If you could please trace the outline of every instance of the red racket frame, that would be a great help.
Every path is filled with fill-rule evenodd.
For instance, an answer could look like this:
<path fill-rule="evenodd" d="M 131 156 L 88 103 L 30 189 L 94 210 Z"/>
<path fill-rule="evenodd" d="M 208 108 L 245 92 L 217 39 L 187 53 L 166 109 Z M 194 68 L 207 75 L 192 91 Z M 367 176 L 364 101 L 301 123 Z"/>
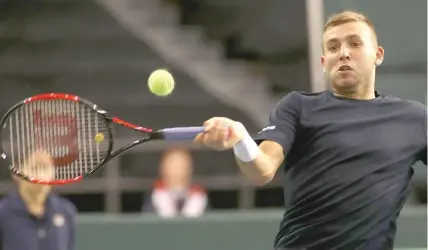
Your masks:
<path fill-rule="evenodd" d="M 17 176 L 33 183 L 49 185 L 63 185 L 81 181 L 85 177 L 95 172 L 109 160 L 115 156 L 122 153 L 128 149 L 134 146 L 150 140 L 158 139 L 158 135 L 153 129 L 140 126 L 127 122 L 117 117 L 109 117 L 106 111 L 102 110 L 96 105 L 91 102 L 79 97 L 80 96 L 62 93 L 46 93 L 27 98 L 13 106 L 3 117 L 0 123 L 2 126 L 13 112 L 20 107 L 35 101 L 46 100 L 67 100 L 81 103 L 88 107 L 89 107 L 105 118 L 108 124 L 108 133 L 110 138 L 107 156 L 89 172 L 75 178 L 64 180 L 51 180 L 53 181 L 40 180 L 23 175 L 19 170 L 13 167 L 12 163 L 8 163 L 10 171 Z M 112 154 L 113 146 L 113 138 L 112 123 L 118 124 L 134 130 L 152 135 L 143 138 L 131 144 Z M 7 156 L 3 149 L 1 142 L 0 145 L 1 158 L 7 162 Z M 2 135 L 0 130 L 0 143 L 2 140 Z"/>

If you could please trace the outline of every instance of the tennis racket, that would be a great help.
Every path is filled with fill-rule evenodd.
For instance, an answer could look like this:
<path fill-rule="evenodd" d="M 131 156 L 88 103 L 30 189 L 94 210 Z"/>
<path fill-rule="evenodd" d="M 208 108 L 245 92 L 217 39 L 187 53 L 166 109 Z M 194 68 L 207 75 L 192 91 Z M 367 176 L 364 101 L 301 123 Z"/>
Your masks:
<path fill-rule="evenodd" d="M 204 131 L 204 127 L 179 127 L 156 130 L 132 124 L 116 117 L 112 117 L 108 113 L 89 101 L 74 95 L 59 93 L 48 93 L 27 98 L 12 107 L 3 117 L 1 121 L 0 142 L 1 157 L 8 167 L 14 174 L 31 182 L 52 185 L 67 184 L 77 182 L 97 171 L 111 159 L 132 148 L 143 143 L 155 140 L 178 141 L 192 140 L 200 133 Z M 118 125 L 144 133 L 145 136 L 113 152 L 114 138 L 112 125 Z M 49 157 L 49 163 L 41 161 L 39 154 Z"/>

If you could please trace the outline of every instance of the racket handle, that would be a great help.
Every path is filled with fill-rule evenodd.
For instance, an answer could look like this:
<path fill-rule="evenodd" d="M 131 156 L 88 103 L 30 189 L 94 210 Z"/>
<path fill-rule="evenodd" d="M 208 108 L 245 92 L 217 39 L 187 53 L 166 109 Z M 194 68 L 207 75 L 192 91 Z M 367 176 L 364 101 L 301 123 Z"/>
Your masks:
<path fill-rule="evenodd" d="M 202 127 L 184 127 L 168 128 L 160 130 L 159 132 L 161 132 L 164 140 L 194 140 L 197 135 L 204 132 L 204 127 L 200 126 Z"/>

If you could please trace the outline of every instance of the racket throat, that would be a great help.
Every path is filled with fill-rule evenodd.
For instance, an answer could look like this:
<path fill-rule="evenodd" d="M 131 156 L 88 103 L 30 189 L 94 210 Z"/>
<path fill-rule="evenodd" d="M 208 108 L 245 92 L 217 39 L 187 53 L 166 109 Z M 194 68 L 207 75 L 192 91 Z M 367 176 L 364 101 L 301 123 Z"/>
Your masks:
<path fill-rule="evenodd" d="M 157 130 L 159 131 L 155 131 L 151 133 L 150 134 L 150 140 L 164 140 L 165 138 L 165 136 L 162 130 Z"/>

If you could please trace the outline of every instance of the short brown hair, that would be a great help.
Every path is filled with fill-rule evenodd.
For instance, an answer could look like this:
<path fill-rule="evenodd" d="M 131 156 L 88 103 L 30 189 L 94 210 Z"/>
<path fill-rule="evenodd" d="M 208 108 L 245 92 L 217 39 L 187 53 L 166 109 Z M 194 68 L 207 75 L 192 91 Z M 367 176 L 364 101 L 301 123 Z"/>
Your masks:
<path fill-rule="evenodd" d="M 344 11 L 330 17 L 326 23 L 324 27 L 323 33 L 324 32 L 325 32 L 329 29 L 346 23 L 353 22 L 361 22 L 365 23 L 373 30 L 375 37 L 377 36 L 373 22 L 365 15 L 361 13 L 353 11 Z"/>

